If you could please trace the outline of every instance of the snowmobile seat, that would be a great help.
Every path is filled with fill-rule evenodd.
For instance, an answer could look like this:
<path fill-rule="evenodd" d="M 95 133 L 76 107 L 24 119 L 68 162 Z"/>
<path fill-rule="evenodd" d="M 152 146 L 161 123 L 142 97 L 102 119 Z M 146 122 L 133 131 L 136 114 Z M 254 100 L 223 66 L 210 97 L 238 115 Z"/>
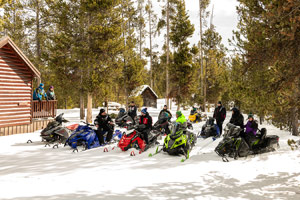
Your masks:
<path fill-rule="evenodd" d="M 266 128 L 262 128 L 260 132 L 261 132 L 261 140 L 264 140 L 267 134 L 267 132 Z"/>

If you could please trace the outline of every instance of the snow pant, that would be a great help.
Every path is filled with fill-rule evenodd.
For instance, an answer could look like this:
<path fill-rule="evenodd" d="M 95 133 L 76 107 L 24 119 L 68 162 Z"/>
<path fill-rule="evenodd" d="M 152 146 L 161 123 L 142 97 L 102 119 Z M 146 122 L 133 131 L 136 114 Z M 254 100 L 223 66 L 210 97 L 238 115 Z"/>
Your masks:
<path fill-rule="evenodd" d="M 96 132 L 96 134 L 98 138 L 100 145 L 104 144 L 104 135 L 107 131 L 106 139 L 106 142 L 110 142 L 110 141 L 112 138 L 113 133 L 113 129 L 112 129 L 108 127 L 103 127 L 105 128 L 99 128 Z"/>
<path fill-rule="evenodd" d="M 150 131 L 150 129 L 146 129 L 141 132 L 142 136 L 146 143 L 147 144 L 149 144 L 148 137 L 148 135 Z"/>
<path fill-rule="evenodd" d="M 222 134 L 222 129 L 223 131 L 222 125 L 223 127 L 223 121 L 217 121 L 217 126 L 219 127 L 220 133 L 220 137 Z"/>

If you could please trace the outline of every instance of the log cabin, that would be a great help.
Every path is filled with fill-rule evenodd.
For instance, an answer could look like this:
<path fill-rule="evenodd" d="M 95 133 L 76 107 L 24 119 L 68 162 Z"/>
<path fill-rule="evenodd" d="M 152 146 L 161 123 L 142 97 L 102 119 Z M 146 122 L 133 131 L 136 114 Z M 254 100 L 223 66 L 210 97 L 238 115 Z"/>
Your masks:
<path fill-rule="evenodd" d="M 132 92 L 131 96 L 135 97 L 140 96 L 143 98 L 143 107 L 150 107 L 157 108 L 157 102 L 158 96 L 150 86 L 146 85 L 143 85 L 138 87 Z"/>
<path fill-rule="evenodd" d="M 34 87 L 34 82 L 40 83 L 41 74 L 37 69 L 11 39 L 7 36 L 0 39 L 0 136 L 23 133 L 32 132 L 42 128 L 55 117 L 56 111 L 57 101 L 33 101 L 32 99 Z"/>

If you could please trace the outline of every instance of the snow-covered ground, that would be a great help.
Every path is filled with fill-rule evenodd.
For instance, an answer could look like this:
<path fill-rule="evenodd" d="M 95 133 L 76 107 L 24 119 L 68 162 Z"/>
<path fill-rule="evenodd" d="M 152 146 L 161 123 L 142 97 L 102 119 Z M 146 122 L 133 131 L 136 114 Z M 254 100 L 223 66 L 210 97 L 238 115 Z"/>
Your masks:
<path fill-rule="evenodd" d="M 287 132 L 278 129 L 271 125 L 264 124 L 270 134 L 276 134 L 280 136 L 280 147 L 278 151 L 249 158 L 244 158 L 237 160 L 232 160 L 228 163 L 222 162 L 221 158 L 215 154 L 214 149 L 220 139 L 214 142 L 199 140 L 190 159 L 183 163 L 180 162 L 181 157 L 171 156 L 164 154 L 159 154 L 154 157 L 149 158 L 147 154 L 155 152 L 154 148 L 150 149 L 145 153 L 133 157 L 129 156 L 130 152 L 122 152 L 117 149 L 107 153 L 103 153 L 103 147 L 73 154 L 68 147 L 56 149 L 46 147 L 40 142 L 39 131 L 33 133 L 0 137 L 0 200 L 35 200 L 39 199 L 54 200 L 58 199 L 67 200 L 78 199 L 82 200 L 103 199 L 153 199 L 157 200 L 164 199 L 265 199 L 300 199 L 300 151 L 291 151 L 286 141 L 291 138 L 296 139 Z M 58 110 L 65 113 L 65 117 L 73 122 L 79 122 L 79 109 L 71 110 Z M 155 122 L 159 111 L 164 102 L 160 101 L 159 109 L 148 109 Z M 204 122 L 194 125 L 194 131 L 198 133 Z M 93 118 L 98 114 L 98 110 L 93 110 Z M 25 143 L 29 139 L 34 140 L 32 144 Z M 229 120 L 232 114 L 228 113 L 227 120 L 224 124 Z M 184 111 L 185 116 L 188 117 L 189 111 Z M 176 114 L 174 105 L 171 113 Z"/>

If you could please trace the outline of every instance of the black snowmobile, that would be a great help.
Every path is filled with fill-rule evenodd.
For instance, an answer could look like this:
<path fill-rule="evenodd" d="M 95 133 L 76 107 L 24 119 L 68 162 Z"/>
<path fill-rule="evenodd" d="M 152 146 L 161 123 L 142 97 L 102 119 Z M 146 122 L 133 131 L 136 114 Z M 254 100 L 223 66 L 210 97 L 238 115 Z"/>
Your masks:
<path fill-rule="evenodd" d="M 165 116 L 167 115 L 162 115 L 160 116 L 159 116 L 158 120 L 153 126 L 152 132 L 153 131 L 159 132 L 163 135 L 166 134 L 170 134 L 168 133 L 170 132 L 168 126 L 169 128 L 169 117 Z"/>
<path fill-rule="evenodd" d="M 46 146 L 50 144 L 51 143 L 56 143 L 54 142 L 61 143 L 65 143 L 71 134 L 72 130 L 74 130 L 75 126 L 69 126 L 73 128 L 70 128 L 62 126 L 62 123 L 70 122 L 68 120 L 64 119 L 63 115 L 65 114 L 63 113 L 62 113 L 56 117 L 54 121 L 48 123 L 46 128 L 44 128 L 41 132 L 40 136 L 41 136 L 43 141 L 46 141 Z M 58 146 L 59 145 L 54 145 L 53 148 L 56 146 L 57 148 Z"/>
<path fill-rule="evenodd" d="M 199 131 L 198 137 L 205 138 L 212 137 L 216 137 L 220 136 L 220 131 L 218 125 L 214 123 L 215 119 L 211 117 L 209 117 L 209 118 L 206 122 L 202 127 L 202 129 L 200 133 Z"/>
<path fill-rule="evenodd" d="M 125 110 L 124 108 L 121 108 L 118 114 L 118 115 L 115 120 L 116 125 L 118 125 L 118 126 L 123 128 L 124 127 L 128 127 L 128 125 L 134 123 L 134 121 L 128 114 Z"/>
<path fill-rule="evenodd" d="M 267 135 L 267 130 L 264 128 L 258 131 L 255 138 L 248 144 L 245 139 L 241 135 L 245 131 L 239 127 L 232 124 L 228 123 L 225 128 L 224 133 L 224 137 L 222 141 L 218 145 L 215 149 L 215 152 L 220 156 L 221 156 L 224 162 L 228 162 L 227 156 L 237 159 L 239 157 L 245 157 L 251 155 L 259 154 L 269 152 L 275 151 L 279 146 L 279 137 L 276 135 Z"/>

